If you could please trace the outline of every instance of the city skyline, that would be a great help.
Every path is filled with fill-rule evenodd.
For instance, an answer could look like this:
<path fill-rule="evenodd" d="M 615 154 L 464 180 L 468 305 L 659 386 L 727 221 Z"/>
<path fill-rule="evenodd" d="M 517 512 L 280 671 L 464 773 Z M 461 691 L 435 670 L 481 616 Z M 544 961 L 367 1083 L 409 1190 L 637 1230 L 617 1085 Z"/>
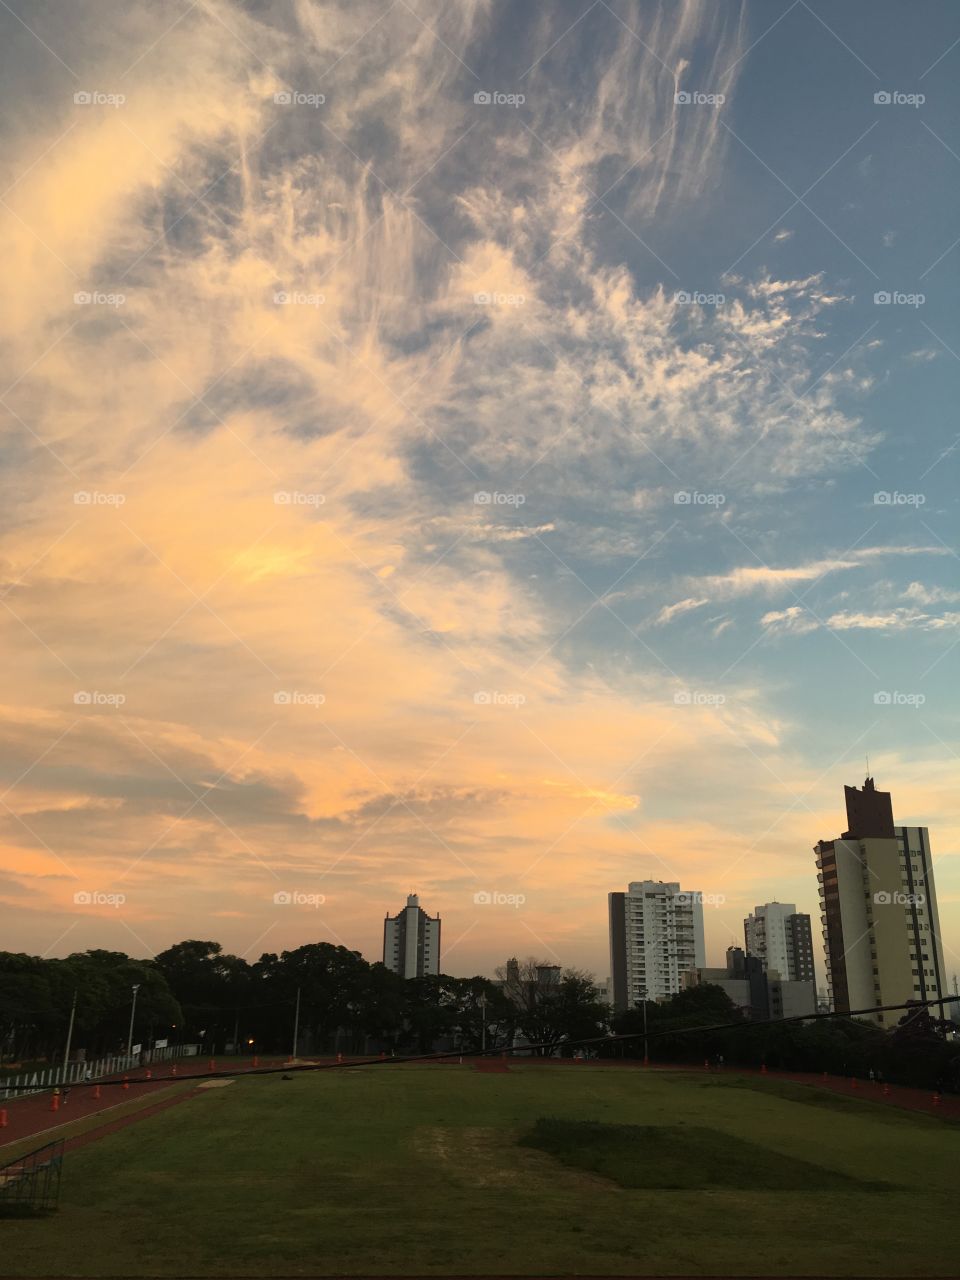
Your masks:
<path fill-rule="evenodd" d="M 443 917 L 444 966 L 453 974 L 488 973 L 503 954 L 534 954 L 607 976 L 607 893 L 643 878 L 696 886 L 705 896 L 706 959 L 717 966 L 755 905 L 778 898 L 818 915 L 811 848 L 837 831 L 839 785 L 870 774 L 896 793 L 897 823 L 932 831 L 946 969 L 960 970 L 960 823 L 956 801 L 956 370 L 960 347 L 952 128 L 960 103 L 956 11 L 925 6 L 923 24 L 892 0 L 825 10 L 780 0 L 762 6 L 465 0 L 458 5 L 207 0 L 169 16 L 144 0 L 90 0 L 81 7 L 15 0 L 0 9 L 6 49 L 1 220 L 9 247 L 0 308 L 0 405 L 5 436 L 2 620 L 9 672 L 0 737 L 0 898 L 9 950 L 55 955 L 97 946 L 148 956 L 178 937 L 213 938 L 247 958 L 321 937 L 378 957 L 382 918 L 412 890 Z"/>
<path fill-rule="evenodd" d="M 695 953 L 686 964 L 673 959 L 675 980 L 649 986 L 649 999 L 659 999 L 682 989 L 685 973 L 711 969 L 707 959 L 728 962 L 731 952 L 740 951 L 759 960 L 765 973 L 768 967 L 787 983 L 810 979 L 815 991 L 831 988 L 827 920 L 820 931 L 824 943 L 812 947 L 813 967 L 809 969 L 812 912 L 797 911 L 796 905 L 775 899 L 755 906 L 742 921 L 741 940 L 728 941 L 719 954 L 720 938 L 715 934 L 707 945 L 703 906 L 718 908 L 726 903 L 725 895 L 711 895 L 659 879 L 631 882 L 627 894 L 612 891 L 607 894 L 606 930 L 609 973 L 605 976 L 602 964 L 590 969 L 600 989 L 616 990 L 617 961 L 613 953 L 613 900 L 643 896 L 645 890 L 667 895 L 695 913 Z M 472 976 L 486 970 L 459 971 L 455 965 L 445 968 L 440 940 L 441 914 L 431 915 L 422 907 L 418 894 L 410 893 L 397 916 L 385 913 L 378 954 L 368 955 L 366 949 L 337 936 L 334 940 L 370 960 L 380 958 L 386 966 L 405 977 L 444 973 L 459 977 Z M 934 892 L 930 906 L 934 920 L 939 966 L 936 990 L 945 997 L 957 983 L 957 972 L 945 961 L 939 927 L 938 896 L 934 890 L 928 828 L 895 826 L 902 862 L 905 849 L 919 843 L 920 868 Z M 274 893 L 274 906 L 297 906 L 314 912 L 324 904 L 324 896 L 291 889 Z M 473 895 L 475 905 L 490 906 L 508 904 L 516 908 L 523 905 L 523 896 L 482 889 Z M 874 794 L 873 778 L 867 777 L 862 794 L 856 786 L 844 786 L 849 822 L 855 826 L 851 814 Z M 79 891 L 77 905 L 117 909 L 110 893 Z M 284 950 L 331 938 L 309 933 L 294 938 Z M 821 841 L 813 848 L 819 869 L 824 851 L 846 841 L 851 831 L 840 841 Z M 899 880 L 878 879 L 876 870 L 869 875 L 896 893 Z M 892 823 L 890 793 L 876 793 L 885 804 Z M 819 913 L 825 909 L 822 883 L 819 888 Z M 562 959 L 548 944 L 543 944 L 551 959 Z M 505 935 L 508 951 L 515 935 Z M 494 973 L 500 961 L 487 966 Z M 711 971 L 718 975 L 722 968 L 715 966 Z M 872 809 L 866 807 L 867 818 L 872 817 Z M 76 947 L 62 951 L 65 956 Z M 251 961 L 257 956 L 242 956 Z"/>

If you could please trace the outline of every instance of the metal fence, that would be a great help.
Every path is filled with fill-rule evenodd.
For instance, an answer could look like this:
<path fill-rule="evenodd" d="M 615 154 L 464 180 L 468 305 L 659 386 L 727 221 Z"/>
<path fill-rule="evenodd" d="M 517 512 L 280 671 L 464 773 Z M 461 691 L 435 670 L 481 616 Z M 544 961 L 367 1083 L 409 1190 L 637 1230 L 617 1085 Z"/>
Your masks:
<path fill-rule="evenodd" d="M 91 1061 L 77 1061 L 37 1070 L 24 1072 L 16 1076 L 0 1078 L 0 1102 L 24 1095 L 88 1080 L 96 1080 L 147 1065 L 195 1054 L 198 1050 L 196 1045 L 179 1045 L 156 1049 L 133 1055 L 118 1055 Z"/>
<path fill-rule="evenodd" d="M 53 1211 L 58 1206 L 64 1145 L 65 1140 L 61 1139 L 47 1144 L 12 1161 L 0 1166 L 0 1216 L 23 1216 Z"/>

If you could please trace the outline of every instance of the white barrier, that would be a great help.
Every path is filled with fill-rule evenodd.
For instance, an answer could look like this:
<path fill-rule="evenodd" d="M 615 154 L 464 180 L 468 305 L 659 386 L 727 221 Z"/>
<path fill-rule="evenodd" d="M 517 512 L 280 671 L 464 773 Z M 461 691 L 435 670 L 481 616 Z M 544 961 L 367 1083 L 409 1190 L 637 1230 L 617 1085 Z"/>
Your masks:
<path fill-rule="evenodd" d="M 196 1052 L 196 1045 L 183 1045 L 156 1049 L 137 1055 L 117 1055 L 88 1062 L 76 1061 L 0 1079 L 0 1100 L 4 1101 L 53 1088 L 66 1086 L 89 1079 L 94 1080 L 138 1068 L 142 1062 L 153 1064 L 189 1055 Z"/>

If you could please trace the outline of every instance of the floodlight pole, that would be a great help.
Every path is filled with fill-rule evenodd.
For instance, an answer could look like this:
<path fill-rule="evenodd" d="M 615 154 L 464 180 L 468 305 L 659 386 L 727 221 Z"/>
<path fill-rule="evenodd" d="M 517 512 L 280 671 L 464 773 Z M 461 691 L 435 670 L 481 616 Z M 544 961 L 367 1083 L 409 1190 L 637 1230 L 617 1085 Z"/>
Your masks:
<path fill-rule="evenodd" d="M 644 986 L 639 989 L 639 993 L 642 1001 L 644 1044 L 644 1048 L 643 1065 L 649 1065 L 647 1030 L 647 1010 L 646 1006 L 647 988 Z"/>
<path fill-rule="evenodd" d="M 65 1083 L 69 1065 L 72 1037 L 73 1032 L 77 1002 L 77 992 L 75 989 L 71 1010 L 68 1028 L 64 1058 L 63 1079 Z"/>
<path fill-rule="evenodd" d="M 291 1060 L 295 1060 L 297 1056 L 297 1051 L 299 1028 L 300 1013 L 301 993 L 301 989 L 299 986 L 297 992 L 293 1038 L 293 1044 Z"/>
<path fill-rule="evenodd" d="M 140 984 L 132 984 L 132 1000 L 128 1039 L 128 1046 L 127 1057 L 132 1059 L 132 1049 L 133 1041 L 135 1012 L 138 992 Z"/>

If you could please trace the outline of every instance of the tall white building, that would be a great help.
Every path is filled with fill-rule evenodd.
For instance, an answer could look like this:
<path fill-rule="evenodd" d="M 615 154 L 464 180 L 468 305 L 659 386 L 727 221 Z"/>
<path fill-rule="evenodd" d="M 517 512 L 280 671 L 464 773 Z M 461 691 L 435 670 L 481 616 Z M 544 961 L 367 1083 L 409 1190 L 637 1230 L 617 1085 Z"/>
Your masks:
<path fill-rule="evenodd" d="M 659 1000 L 677 993 L 683 988 L 683 975 L 690 969 L 705 967 L 705 957 L 702 893 L 681 890 L 678 882 L 647 881 L 631 882 L 626 892 L 609 893 L 610 942 L 613 1004 L 618 1009 L 630 1009 L 643 999 Z"/>
<path fill-rule="evenodd" d="M 405 978 L 411 978 L 439 974 L 441 918 L 428 916 L 420 906 L 418 895 L 408 895 L 406 907 L 396 916 L 385 918 L 383 960 L 385 967 Z"/>
<path fill-rule="evenodd" d="M 814 977 L 811 922 L 808 914 L 797 912 L 795 904 L 774 902 L 755 906 L 754 912 L 743 921 L 746 953 L 756 956 L 762 961 L 764 970 L 777 973 L 783 981 L 813 982 Z"/>
<path fill-rule="evenodd" d="M 894 825 L 891 794 L 877 791 L 872 778 L 867 778 L 862 789 L 845 787 L 848 830 L 838 839 L 818 842 L 816 850 L 830 998 L 837 1013 L 856 1012 L 883 1027 L 895 1026 L 905 1015 L 903 1010 L 871 1013 L 865 1011 L 912 1001 L 942 1001 L 948 992 L 928 829 Z M 942 1018 L 945 1005 L 931 1006 L 931 1012 Z"/>

